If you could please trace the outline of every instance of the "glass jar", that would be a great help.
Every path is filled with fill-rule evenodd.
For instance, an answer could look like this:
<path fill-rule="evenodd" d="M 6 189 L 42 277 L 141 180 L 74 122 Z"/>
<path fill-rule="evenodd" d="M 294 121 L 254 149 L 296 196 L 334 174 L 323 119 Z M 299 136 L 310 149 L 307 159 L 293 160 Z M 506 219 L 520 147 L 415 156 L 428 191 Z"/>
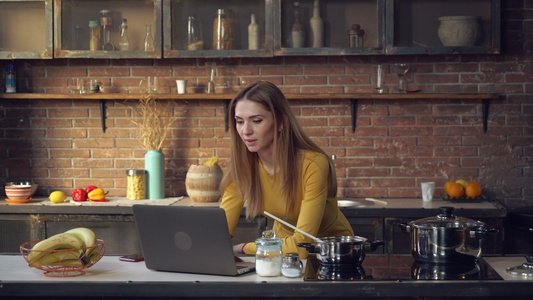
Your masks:
<path fill-rule="evenodd" d="M 94 21 L 89 21 L 89 27 L 90 45 L 90 49 L 91 51 L 95 51 L 100 50 L 101 37 L 100 28 L 98 22 L 93 20 Z"/>
<path fill-rule="evenodd" d="M 188 28 L 187 26 L 188 41 L 187 50 L 194 51 L 199 50 L 203 50 L 203 42 L 201 34 L 201 29 L 200 22 L 197 16 L 193 15 L 188 17 Z"/>
<path fill-rule="evenodd" d="M 282 245 L 283 241 L 275 236 L 275 232 L 271 230 L 263 231 L 262 238 L 257 239 L 255 242 L 257 246 L 256 255 L 256 273 L 260 276 L 265 277 L 280 276 L 281 274 L 282 260 L 283 256 L 282 249 Z"/>
<path fill-rule="evenodd" d="M 233 21 L 230 17 L 228 13 L 223 9 L 218 9 L 217 14 L 214 20 L 213 25 L 213 50 L 229 50 L 233 48 L 233 38 L 232 25 Z"/>
<path fill-rule="evenodd" d="M 137 200 L 146 199 L 146 170 L 127 170 L 127 193 L 126 198 L 129 200 Z"/>
<path fill-rule="evenodd" d="M 89 93 L 96 93 L 100 92 L 100 84 L 99 80 L 95 79 L 91 79 L 90 81 L 89 79 Z"/>
<path fill-rule="evenodd" d="M 281 272 L 284 277 L 295 278 L 300 277 L 302 274 L 303 268 L 303 264 L 299 258 L 299 254 L 297 253 L 287 253 L 283 259 L 282 267 Z"/>

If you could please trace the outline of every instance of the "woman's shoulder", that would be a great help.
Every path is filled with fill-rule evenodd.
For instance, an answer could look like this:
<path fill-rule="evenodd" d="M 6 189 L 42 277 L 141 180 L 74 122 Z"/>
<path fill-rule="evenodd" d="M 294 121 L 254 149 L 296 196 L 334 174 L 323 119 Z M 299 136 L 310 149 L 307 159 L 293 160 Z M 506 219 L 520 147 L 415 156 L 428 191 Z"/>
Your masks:
<path fill-rule="evenodd" d="M 304 165 L 317 164 L 321 166 L 324 165 L 329 165 L 328 159 L 327 159 L 326 155 L 323 154 L 319 152 L 311 151 L 304 151 L 303 154 L 303 163 Z"/>

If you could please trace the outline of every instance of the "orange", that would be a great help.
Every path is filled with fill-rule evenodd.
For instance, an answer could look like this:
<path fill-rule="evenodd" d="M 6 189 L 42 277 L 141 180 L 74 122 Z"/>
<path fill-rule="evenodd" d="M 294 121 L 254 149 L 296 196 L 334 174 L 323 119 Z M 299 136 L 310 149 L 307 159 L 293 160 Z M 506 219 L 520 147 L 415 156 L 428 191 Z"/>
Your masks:
<path fill-rule="evenodd" d="M 473 181 L 469 183 L 468 184 L 465 189 L 465 193 L 467 197 L 473 198 L 478 197 L 481 195 L 482 189 L 481 185 L 478 183 L 474 181 Z"/>
<path fill-rule="evenodd" d="M 458 183 L 454 183 L 449 186 L 447 194 L 452 198 L 458 198 L 463 196 L 464 194 L 464 189 L 462 185 Z"/>
<path fill-rule="evenodd" d="M 447 195 L 448 194 L 448 190 L 450 186 L 451 185 L 455 183 L 454 181 L 448 181 L 444 186 L 444 191 Z"/>

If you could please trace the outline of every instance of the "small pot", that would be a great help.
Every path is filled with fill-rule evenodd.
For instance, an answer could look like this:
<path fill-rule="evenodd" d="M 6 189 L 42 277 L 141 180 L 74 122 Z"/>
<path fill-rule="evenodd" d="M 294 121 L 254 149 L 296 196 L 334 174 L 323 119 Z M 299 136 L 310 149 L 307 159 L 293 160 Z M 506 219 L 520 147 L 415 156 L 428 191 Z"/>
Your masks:
<path fill-rule="evenodd" d="M 484 222 L 464 218 L 453 215 L 454 207 L 440 207 L 441 214 L 435 217 L 431 217 L 400 224 L 404 232 L 410 233 L 411 252 L 415 260 L 423 262 L 442 263 L 476 262 L 481 255 L 482 241 L 487 232 L 497 232 L 497 229 L 486 230 Z"/>
<path fill-rule="evenodd" d="M 383 241 L 368 242 L 366 238 L 358 236 L 336 236 L 334 237 L 328 237 L 320 238 L 321 241 L 315 244 L 305 243 L 298 243 L 297 246 L 306 248 L 309 253 L 317 253 L 317 258 L 321 264 L 342 265 L 360 265 L 363 261 L 365 257 L 365 251 L 374 251 L 378 246 L 383 244 Z"/>

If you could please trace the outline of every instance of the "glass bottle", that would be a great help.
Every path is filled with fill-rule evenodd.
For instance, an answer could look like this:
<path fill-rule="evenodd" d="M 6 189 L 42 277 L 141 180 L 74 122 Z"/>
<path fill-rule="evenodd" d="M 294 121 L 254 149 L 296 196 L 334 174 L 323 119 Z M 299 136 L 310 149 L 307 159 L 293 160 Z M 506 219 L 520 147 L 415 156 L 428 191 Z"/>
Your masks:
<path fill-rule="evenodd" d="M 121 29 L 119 41 L 119 50 L 124 51 L 128 51 L 130 46 L 128 35 L 127 26 L 127 19 L 122 19 L 121 25 L 120 27 Z"/>
<path fill-rule="evenodd" d="M 146 199 L 146 170 L 127 170 L 127 193 L 126 198 L 129 200 L 139 200 Z"/>
<path fill-rule="evenodd" d="M 300 48 L 304 46 L 305 35 L 304 28 L 302 24 L 299 19 L 299 2 L 295 2 L 293 3 L 294 9 L 294 19 L 291 31 L 292 48 Z"/>
<path fill-rule="evenodd" d="M 94 20 L 90 21 L 89 20 L 90 42 L 90 49 L 91 51 L 95 51 L 100 50 L 100 38 L 101 36 L 98 21 Z"/>
<path fill-rule="evenodd" d="M 6 93 L 16 93 L 16 71 L 15 64 L 13 63 L 7 63 L 6 66 L 6 72 L 5 81 Z"/>
<path fill-rule="evenodd" d="M 218 9 L 217 14 L 214 20 L 213 25 L 213 50 L 229 50 L 233 48 L 233 38 L 232 25 L 233 21 L 229 16 L 224 9 Z"/>
<path fill-rule="evenodd" d="M 259 48 L 259 26 L 256 22 L 255 14 L 251 13 L 251 22 L 248 27 L 248 49 L 251 50 L 258 50 Z"/>
<path fill-rule="evenodd" d="M 102 10 L 100 11 L 101 17 L 102 39 L 102 50 L 111 51 L 115 50 L 115 47 L 111 41 L 112 20 L 111 16 L 111 12 L 108 10 Z"/>
<path fill-rule="evenodd" d="M 204 43 L 202 39 L 201 32 L 200 23 L 196 15 L 193 15 L 188 17 L 188 26 L 187 30 L 188 36 L 188 41 L 187 50 L 193 51 L 198 50 L 202 50 L 203 48 L 203 43 Z"/>
<path fill-rule="evenodd" d="M 146 25 L 146 33 L 144 41 L 144 51 L 149 52 L 155 51 L 154 40 L 154 39 L 151 33 L 151 25 Z"/>
<path fill-rule="evenodd" d="M 257 246 L 256 255 L 256 271 L 257 275 L 265 277 L 280 276 L 281 274 L 283 253 L 282 252 L 282 247 L 283 241 L 279 238 L 277 238 L 274 231 L 270 230 L 265 230 L 262 235 L 262 238 L 257 239 L 255 242 Z"/>
<path fill-rule="evenodd" d="M 323 39 L 323 30 L 324 24 L 322 19 L 320 16 L 319 4 L 319 0 L 314 0 L 314 3 L 313 16 L 310 20 L 310 24 L 312 33 L 312 47 L 316 48 L 320 48 L 324 46 Z"/>

